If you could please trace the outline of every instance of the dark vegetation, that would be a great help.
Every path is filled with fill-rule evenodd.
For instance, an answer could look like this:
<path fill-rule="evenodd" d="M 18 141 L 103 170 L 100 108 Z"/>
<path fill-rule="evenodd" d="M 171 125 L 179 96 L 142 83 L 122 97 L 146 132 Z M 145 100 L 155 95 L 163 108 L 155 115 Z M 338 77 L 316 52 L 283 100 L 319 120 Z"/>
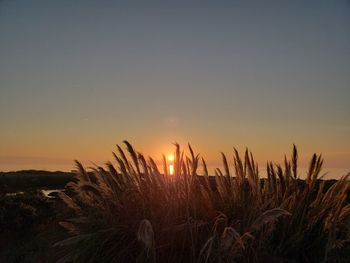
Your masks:
<path fill-rule="evenodd" d="M 62 189 L 74 177 L 74 173 L 57 171 L 54 172 L 38 170 L 21 170 L 23 171 L 7 172 L 0 172 L 0 191 L 11 193 L 9 192 L 27 191 L 39 189 Z"/>
<path fill-rule="evenodd" d="M 67 183 L 73 179 L 74 174 L 65 172 L 55 172 L 35 170 L 25 170 L 13 172 L 0 172 L 0 262 L 56 262 L 61 254 L 51 247 L 53 243 L 68 236 L 58 223 L 62 220 L 70 214 L 60 199 L 47 197 L 40 191 L 43 189 L 63 189 Z M 52 197 L 56 196 L 53 193 Z"/>
<path fill-rule="evenodd" d="M 325 181 L 321 179 L 322 157 L 315 155 L 311 158 L 309 169 L 304 180 L 300 179 L 297 162 L 298 156 L 295 147 L 290 160 L 286 158 L 283 166 L 267 163 L 267 179 L 260 178 L 258 167 L 250 152 L 246 151 L 243 158 L 234 150 L 233 166 L 229 167 L 227 157 L 222 154 L 223 168 L 215 170 L 215 176 L 209 176 L 205 162 L 189 148 L 188 158 L 176 144 L 173 176 L 167 173 L 168 164 L 164 157 L 163 167 L 159 168 L 152 158 L 146 158 L 125 141 L 127 152 L 118 146 L 115 156 L 116 165 L 107 162 L 106 167 L 95 167 L 88 171 L 77 161 L 78 172 L 75 177 L 69 173 L 62 173 L 63 178 L 54 179 L 54 174 L 27 172 L 16 176 L 21 180 L 25 174 L 41 180 L 30 180 L 16 188 L 16 180 L 5 176 L 0 183 L 8 189 L 24 190 L 24 194 L 13 196 L 2 195 L 0 202 L 0 262 L 253 262 L 348 262 L 350 255 L 350 229 L 349 174 L 340 180 Z M 65 191 L 60 193 L 60 199 L 48 199 L 35 189 L 61 188 L 68 181 Z M 200 164 L 202 168 L 198 173 Z"/>
<path fill-rule="evenodd" d="M 0 262 L 26 262 L 30 263 L 45 262 L 56 262 L 60 254 L 52 248 L 52 244 L 63 238 L 68 236 L 59 225 L 58 222 L 70 215 L 63 203 L 58 200 L 46 198 L 40 191 L 29 191 L 19 195 L 3 196 L 0 199 Z"/>
<path fill-rule="evenodd" d="M 233 155 L 233 167 L 229 167 L 226 156 L 222 153 L 223 169 L 215 169 L 215 176 L 210 178 L 205 161 L 195 154 L 190 146 L 188 157 L 176 146 L 173 175 L 168 175 L 166 157 L 163 162 L 164 174 L 151 157 L 147 158 L 135 150 L 129 143 L 125 142 L 127 152 L 118 146 L 118 154 L 114 153 L 116 166 L 108 162 L 105 167 L 92 167 L 93 174 L 87 172 L 81 164 L 77 162 L 79 170 L 75 181 L 68 184 L 71 194 L 61 193 L 60 197 L 75 213 L 75 217 L 65 220 L 62 224 L 72 236 L 57 243 L 53 246 L 67 249 L 63 259 L 69 262 L 280 262 L 347 262 L 350 257 L 350 233 L 349 174 L 329 186 L 320 179 L 323 162 L 321 156 L 313 155 L 310 162 L 309 169 L 303 180 L 299 180 L 298 163 L 298 156 L 295 146 L 290 159 L 285 158 L 284 166 L 267 163 L 267 179 L 260 179 L 258 166 L 250 152 L 246 151 L 242 159 L 235 149 Z M 201 178 L 197 172 L 201 160 L 203 171 Z"/>

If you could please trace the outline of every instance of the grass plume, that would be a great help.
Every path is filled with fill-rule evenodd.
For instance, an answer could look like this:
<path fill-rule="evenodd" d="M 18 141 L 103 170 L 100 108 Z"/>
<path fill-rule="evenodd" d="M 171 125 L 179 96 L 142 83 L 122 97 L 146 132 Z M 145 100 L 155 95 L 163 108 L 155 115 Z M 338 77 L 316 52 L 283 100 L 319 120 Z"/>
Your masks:
<path fill-rule="evenodd" d="M 129 142 L 125 141 L 128 157 L 119 145 L 113 154 L 116 161 L 116 166 L 109 162 L 105 168 L 96 166 L 88 172 L 77 162 L 79 171 L 74 182 L 69 183 L 69 187 L 72 192 L 71 197 L 62 193 L 61 198 L 76 214 L 76 218 L 67 219 L 67 223 L 61 223 L 73 235 L 69 240 L 58 242 L 56 246 L 70 247 L 64 256 L 82 262 L 288 262 L 342 262 L 342 255 L 350 251 L 350 235 L 349 174 L 327 188 L 320 178 L 323 161 L 321 155 L 313 155 L 305 181 L 299 179 L 297 148 L 293 146 L 291 160 L 285 158 L 283 166 L 267 162 L 267 178 L 260 178 L 258 166 L 251 153 L 246 149 L 243 160 L 236 148 L 233 152 L 233 169 L 230 169 L 228 160 L 222 152 L 223 169 L 215 169 L 215 176 L 210 176 L 205 161 L 202 157 L 203 174 L 198 171 L 200 158 L 189 144 L 189 156 L 185 155 L 178 144 L 175 144 L 174 175 L 169 175 L 167 159 L 163 156 L 162 173 L 153 158 L 147 158 L 135 150 Z"/>

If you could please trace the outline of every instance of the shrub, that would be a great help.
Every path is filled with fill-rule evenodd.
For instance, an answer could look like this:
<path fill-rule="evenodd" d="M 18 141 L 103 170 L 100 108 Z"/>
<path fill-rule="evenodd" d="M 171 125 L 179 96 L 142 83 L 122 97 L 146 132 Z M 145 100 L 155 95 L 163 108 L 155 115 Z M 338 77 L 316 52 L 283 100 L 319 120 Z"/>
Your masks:
<path fill-rule="evenodd" d="M 19 234 L 23 235 L 29 231 L 34 227 L 47 220 L 52 212 L 51 206 L 41 192 L 29 192 L 12 196 L 5 196 L 0 199 L 0 233 Z"/>

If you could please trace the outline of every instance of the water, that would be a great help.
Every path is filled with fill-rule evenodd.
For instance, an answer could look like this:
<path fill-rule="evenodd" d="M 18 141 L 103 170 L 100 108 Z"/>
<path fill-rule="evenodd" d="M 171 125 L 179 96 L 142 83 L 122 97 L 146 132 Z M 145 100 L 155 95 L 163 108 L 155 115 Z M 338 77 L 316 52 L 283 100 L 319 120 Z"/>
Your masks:
<path fill-rule="evenodd" d="M 52 193 L 58 192 L 56 193 L 58 193 L 64 190 L 65 189 L 41 189 L 40 191 L 42 192 L 44 196 L 50 199 L 56 198 L 55 197 L 50 195 Z M 6 196 L 13 196 L 22 195 L 26 193 L 22 191 L 21 191 L 18 192 L 6 193 Z"/>
<path fill-rule="evenodd" d="M 58 193 L 64 190 L 65 189 L 45 189 L 41 190 L 41 191 L 45 197 L 50 198 L 56 198 L 52 196 L 49 195 L 52 193 L 58 192 L 56 193 Z"/>

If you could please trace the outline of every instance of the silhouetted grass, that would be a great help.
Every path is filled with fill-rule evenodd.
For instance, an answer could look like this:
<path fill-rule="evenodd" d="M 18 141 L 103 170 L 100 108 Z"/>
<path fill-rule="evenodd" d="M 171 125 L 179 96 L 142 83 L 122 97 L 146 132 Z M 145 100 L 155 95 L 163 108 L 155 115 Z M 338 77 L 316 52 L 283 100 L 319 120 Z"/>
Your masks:
<path fill-rule="evenodd" d="M 258 166 L 250 152 L 246 151 L 243 158 L 234 150 L 233 169 L 230 169 L 226 156 L 222 153 L 223 169 L 215 169 L 215 177 L 209 176 L 205 161 L 201 160 L 203 168 L 202 176 L 197 175 L 200 159 L 189 145 L 189 157 L 175 144 L 174 175 L 169 175 L 166 170 L 162 173 L 152 158 L 147 158 L 133 148 L 129 143 L 125 142 L 128 154 L 119 146 L 114 154 L 116 165 L 107 163 L 105 168 L 97 166 L 90 169 L 94 172 L 89 174 L 81 164 L 77 161 L 78 172 L 75 180 L 66 186 L 73 192 L 70 196 L 63 192 L 59 195 L 69 207 L 75 211 L 76 217 L 60 223 L 71 233 L 71 237 L 56 243 L 55 247 L 64 248 L 66 252 L 61 262 L 269 262 L 345 262 L 349 258 L 350 218 L 350 205 L 345 202 L 349 191 L 349 173 L 326 190 L 323 182 L 319 180 L 323 161 L 321 156 L 313 155 L 305 181 L 300 184 L 298 169 L 298 155 L 295 146 L 290 160 L 285 159 L 283 166 L 267 163 L 267 179 L 260 179 Z M 165 157 L 162 166 L 167 168 Z"/>

